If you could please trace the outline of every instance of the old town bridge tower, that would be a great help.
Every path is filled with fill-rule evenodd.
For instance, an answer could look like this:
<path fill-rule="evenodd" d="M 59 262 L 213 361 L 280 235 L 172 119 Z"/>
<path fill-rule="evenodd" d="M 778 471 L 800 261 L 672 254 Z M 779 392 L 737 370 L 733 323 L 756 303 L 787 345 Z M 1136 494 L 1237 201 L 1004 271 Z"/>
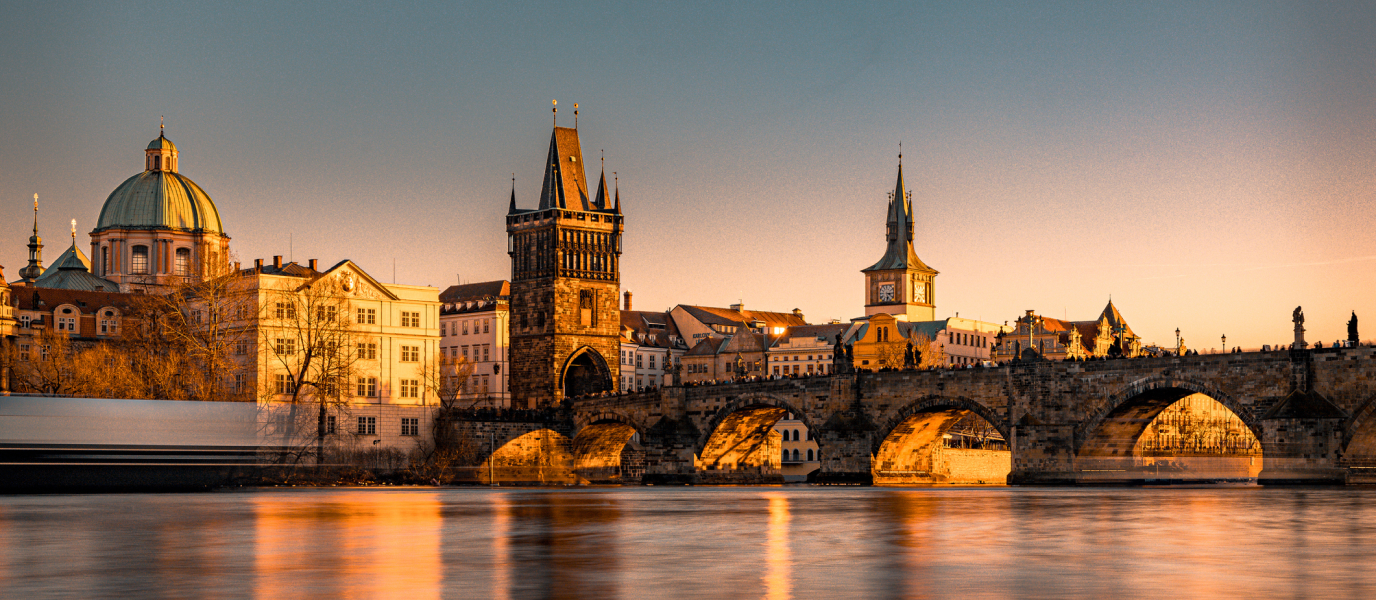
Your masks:
<path fill-rule="evenodd" d="M 552 133 L 538 209 L 517 209 L 514 188 L 507 217 L 508 253 L 512 260 L 510 315 L 510 380 L 513 408 L 537 408 L 559 403 L 565 398 L 616 390 L 619 374 L 619 261 L 623 221 L 618 194 L 609 202 L 605 173 L 601 175 L 596 198 L 589 196 L 577 128 L 555 127 Z"/>

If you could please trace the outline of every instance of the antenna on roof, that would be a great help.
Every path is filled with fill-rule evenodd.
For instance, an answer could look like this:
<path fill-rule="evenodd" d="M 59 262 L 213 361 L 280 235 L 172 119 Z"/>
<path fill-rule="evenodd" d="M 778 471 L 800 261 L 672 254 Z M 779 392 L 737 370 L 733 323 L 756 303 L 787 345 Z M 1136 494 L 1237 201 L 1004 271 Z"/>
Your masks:
<path fill-rule="evenodd" d="M 575 129 L 578 129 L 578 117 L 579 113 L 578 108 L 578 103 L 574 103 L 575 126 Z"/>
<path fill-rule="evenodd" d="M 554 126 L 557 127 L 557 98 L 552 101 L 553 108 L 552 106 L 553 118 Z"/>

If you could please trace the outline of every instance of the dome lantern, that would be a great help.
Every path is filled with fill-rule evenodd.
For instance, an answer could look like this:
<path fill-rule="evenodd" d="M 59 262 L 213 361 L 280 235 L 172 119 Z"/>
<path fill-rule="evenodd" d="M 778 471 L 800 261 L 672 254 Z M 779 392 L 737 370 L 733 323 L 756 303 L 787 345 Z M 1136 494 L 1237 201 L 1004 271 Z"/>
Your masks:
<path fill-rule="evenodd" d="M 146 155 L 145 166 L 145 171 L 158 171 L 177 172 L 177 165 L 178 151 L 175 145 L 165 137 L 162 124 L 160 123 L 160 136 L 148 144 L 145 150 Z"/>

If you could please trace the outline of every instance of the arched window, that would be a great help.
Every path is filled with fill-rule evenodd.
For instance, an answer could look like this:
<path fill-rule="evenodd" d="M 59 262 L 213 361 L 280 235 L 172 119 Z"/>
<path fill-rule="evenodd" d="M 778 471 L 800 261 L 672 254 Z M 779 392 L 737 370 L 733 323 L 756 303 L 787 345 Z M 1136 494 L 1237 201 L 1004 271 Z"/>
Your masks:
<path fill-rule="evenodd" d="M 137 274 L 144 274 L 148 272 L 148 265 L 149 251 L 147 246 L 137 245 L 131 248 L 132 253 L 131 266 L 131 272 Z"/>
<path fill-rule="evenodd" d="M 156 154 L 153 158 L 153 170 L 161 170 L 161 156 Z"/>
<path fill-rule="evenodd" d="M 814 460 L 814 450 L 810 449 L 808 449 L 806 455 L 806 460 L 810 462 Z"/>
<path fill-rule="evenodd" d="M 789 457 L 790 455 L 788 450 L 784 449 L 782 452 L 781 461 L 783 462 L 787 462 L 789 461 Z"/>
<path fill-rule="evenodd" d="M 189 248 L 178 248 L 175 252 L 175 275 L 186 276 L 191 274 L 190 264 L 191 262 L 191 254 Z"/>
<path fill-rule="evenodd" d="M 792 452 L 792 457 L 794 462 L 800 462 L 800 451 L 797 449 L 793 449 Z"/>

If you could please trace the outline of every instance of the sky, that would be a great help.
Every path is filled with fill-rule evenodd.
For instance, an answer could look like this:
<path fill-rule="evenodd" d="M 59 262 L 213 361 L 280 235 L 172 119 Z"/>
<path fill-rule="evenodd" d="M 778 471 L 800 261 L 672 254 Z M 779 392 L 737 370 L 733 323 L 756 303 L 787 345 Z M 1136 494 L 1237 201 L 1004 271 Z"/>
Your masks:
<path fill-rule="evenodd" d="M 161 117 L 181 153 L 179 168 L 213 197 L 238 259 L 353 260 L 380 280 L 439 287 L 511 277 L 503 223 L 514 175 L 518 206 L 536 207 L 555 98 L 566 127 L 578 102 L 585 162 L 618 174 L 626 226 L 620 283 L 641 311 L 690 304 L 782 311 L 800 308 L 812 323 L 863 316 L 863 269 L 883 255 L 886 196 L 893 189 L 901 141 L 905 179 L 914 197 L 916 253 L 936 270 L 936 314 L 1005 322 L 1030 309 L 1058 319 L 1094 320 L 1110 298 L 1144 341 L 1172 346 L 1176 327 L 1192 348 L 1289 343 L 1293 308 L 1304 306 L 1308 342 L 1339 340 L 1352 310 L 1367 320 L 1363 340 L 1376 334 L 1376 4 L 1331 2 L 983 3 L 291 3 L 261 3 L 4 3 L 0 8 L 0 260 L 10 281 L 25 263 L 35 192 L 49 261 L 70 243 L 69 220 L 76 219 L 83 249 L 107 195 L 138 170 Z"/>

